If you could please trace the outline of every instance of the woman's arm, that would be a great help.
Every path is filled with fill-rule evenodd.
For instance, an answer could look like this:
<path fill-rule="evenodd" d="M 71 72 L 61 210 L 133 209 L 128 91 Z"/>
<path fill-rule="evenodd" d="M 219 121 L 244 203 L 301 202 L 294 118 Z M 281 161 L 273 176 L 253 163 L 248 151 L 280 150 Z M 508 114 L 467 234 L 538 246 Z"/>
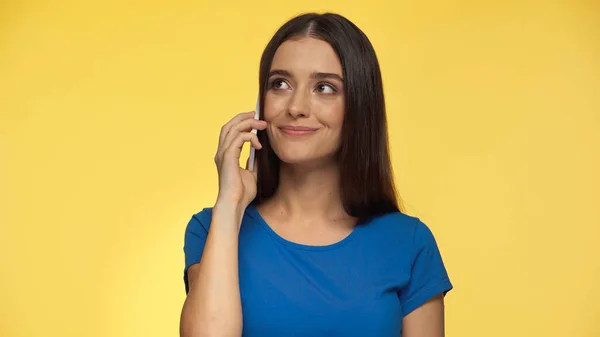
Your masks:
<path fill-rule="evenodd" d="M 212 211 L 211 221 L 200 262 L 189 267 L 187 272 L 189 291 L 182 310 L 180 322 L 180 336 L 185 337 L 215 336 L 224 337 L 240 337 L 242 333 L 242 314 L 238 273 L 238 237 L 243 214 L 248 204 L 255 198 L 257 189 L 257 173 L 239 167 L 241 150 L 245 142 L 250 142 L 258 151 L 262 147 L 252 129 L 265 130 L 267 122 L 254 120 L 254 112 L 239 114 L 222 127 L 215 161 L 219 176 L 219 191 L 216 204 Z"/>
<path fill-rule="evenodd" d="M 238 237 L 241 212 L 232 205 L 216 205 L 213 210 L 211 224 L 200 263 L 193 265 L 188 269 L 189 291 L 182 310 L 180 329 L 180 336 L 185 337 L 223 336 L 240 337 L 242 330 L 242 317 L 238 275 Z"/>
<path fill-rule="evenodd" d="M 403 318 L 402 327 L 403 325 L 402 337 L 445 337 L 444 318 L 444 297 L 441 295 L 437 295 L 407 315 Z"/>

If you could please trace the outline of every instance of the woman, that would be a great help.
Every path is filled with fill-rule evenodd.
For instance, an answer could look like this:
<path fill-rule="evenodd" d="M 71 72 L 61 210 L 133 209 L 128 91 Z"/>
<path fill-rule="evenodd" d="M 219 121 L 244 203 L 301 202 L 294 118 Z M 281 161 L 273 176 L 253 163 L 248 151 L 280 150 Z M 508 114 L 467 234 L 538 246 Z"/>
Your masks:
<path fill-rule="evenodd" d="M 444 295 L 452 288 L 433 235 L 423 223 L 400 212 L 396 198 L 388 151 L 384 98 L 378 61 L 369 40 L 354 24 L 336 14 L 306 14 L 294 18 L 279 29 L 265 49 L 260 64 L 260 104 L 263 108 L 261 120 L 254 120 L 254 112 L 239 114 L 222 128 L 215 160 L 219 175 L 219 192 L 214 207 L 205 209 L 192 217 L 186 230 L 185 243 L 186 264 L 184 274 L 187 295 L 181 318 L 181 336 L 346 336 L 440 337 L 444 335 Z M 240 151 L 245 142 L 249 142 L 258 150 L 256 174 L 239 166 Z"/>

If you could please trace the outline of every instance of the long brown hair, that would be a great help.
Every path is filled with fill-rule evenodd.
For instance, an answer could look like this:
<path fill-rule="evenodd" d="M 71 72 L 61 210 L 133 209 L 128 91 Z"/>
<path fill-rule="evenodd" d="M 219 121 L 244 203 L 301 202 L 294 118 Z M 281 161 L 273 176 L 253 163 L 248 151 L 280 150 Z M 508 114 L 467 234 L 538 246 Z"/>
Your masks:
<path fill-rule="evenodd" d="M 309 13 L 295 17 L 283 25 L 274 35 L 263 52 L 260 63 L 259 84 L 260 106 L 264 106 L 268 78 L 273 58 L 279 46 L 287 40 L 301 36 L 308 36 L 320 39 L 329 43 L 339 57 L 343 71 L 345 96 L 345 115 L 342 130 L 341 148 L 338 154 L 340 171 L 340 186 L 342 202 L 347 213 L 363 221 L 371 217 L 401 210 L 395 189 L 389 153 L 386 115 L 382 81 L 379 64 L 374 49 L 365 34 L 355 25 L 347 19 L 337 14 L 329 13 L 321 14 Z M 273 195 L 278 187 L 280 161 L 270 145 L 266 132 L 260 131 L 257 136 L 264 148 L 257 152 L 257 172 L 258 178 L 257 195 L 253 204 L 259 204 Z"/>

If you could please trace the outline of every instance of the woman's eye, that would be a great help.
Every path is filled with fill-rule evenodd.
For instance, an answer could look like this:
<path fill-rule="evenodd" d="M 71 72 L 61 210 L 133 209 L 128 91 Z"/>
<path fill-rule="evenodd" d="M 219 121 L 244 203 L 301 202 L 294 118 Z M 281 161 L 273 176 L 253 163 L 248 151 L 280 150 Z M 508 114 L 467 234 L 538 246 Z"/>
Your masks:
<path fill-rule="evenodd" d="M 332 86 L 328 84 L 322 83 L 324 84 L 319 84 L 317 87 L 317 91 L 321 93 L 327 94 L 331 94 L 336 92 L 336 89 Z"/>
<path fill-rule="evenodd" d="M 288 84 L 283 80 L 279 79 L 272 81 L 272 88 L 277 89 L 279 89 L 284 90 L 289 88 Z"/>

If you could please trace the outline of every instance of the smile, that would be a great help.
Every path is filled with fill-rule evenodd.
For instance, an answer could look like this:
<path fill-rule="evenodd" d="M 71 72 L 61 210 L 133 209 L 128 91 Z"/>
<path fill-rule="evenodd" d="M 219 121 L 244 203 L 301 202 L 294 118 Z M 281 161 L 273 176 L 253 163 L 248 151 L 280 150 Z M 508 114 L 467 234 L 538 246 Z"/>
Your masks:
<path fill-rule="evenodd" d="M 317 130 L 318 132 L 318 128 L 314 128 L 299 126 L 282 126 L 280 127 L 279 127 L 282 132 L 290 136 L 304 136 L 314 134 Z"/>

